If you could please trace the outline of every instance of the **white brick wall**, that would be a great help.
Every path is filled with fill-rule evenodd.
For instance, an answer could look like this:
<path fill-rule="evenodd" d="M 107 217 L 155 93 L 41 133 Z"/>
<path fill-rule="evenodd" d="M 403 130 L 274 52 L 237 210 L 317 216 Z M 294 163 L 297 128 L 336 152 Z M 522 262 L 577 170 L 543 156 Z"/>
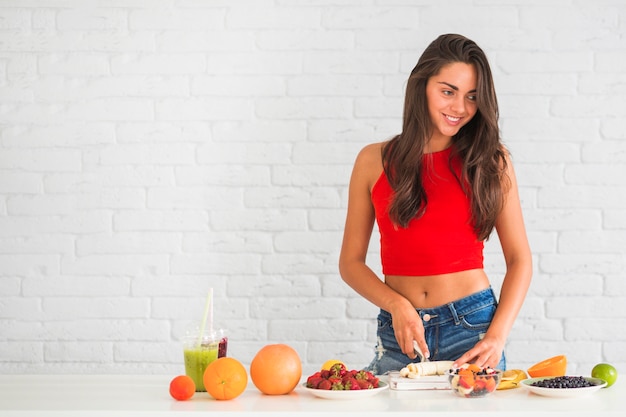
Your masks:
<path fill-rule="evenodd" d="M 214 289 L 216 323 L 229 329 L 231 354 L 247 364 L 262 344 L 284 342 L 297 348 L 308 371 L 335 356 L 358 368 L 371 360 L 377 310 L 342 283 L 337 270 L 350 169 L 360 147 L 399 132 L 405 79 L 425 46 L 441 32 L 459 32 L 476 40 L 490 56 L 499 95 L 503 136 L 514 157 L 535 265 L 534 283 L 508 343 L 509 366 L 525 367 L 550 355 L 567 354 L 571 372 L 588 373 L 595 363 L 605 361 L 626 368 L 626 279 L 626 0 L 469 1 L 351 0 L 0 0 L 0 373 L 74 372 L 141 373 L 182 372 L 180 339 L 190 322 L 201 318 L 207 289 Z M 495 235 L 486 246 L 486 267 L 497 290 L 504 267 Z M 370 263 L 378 271 L 377 236 L 373 238 Z"/>

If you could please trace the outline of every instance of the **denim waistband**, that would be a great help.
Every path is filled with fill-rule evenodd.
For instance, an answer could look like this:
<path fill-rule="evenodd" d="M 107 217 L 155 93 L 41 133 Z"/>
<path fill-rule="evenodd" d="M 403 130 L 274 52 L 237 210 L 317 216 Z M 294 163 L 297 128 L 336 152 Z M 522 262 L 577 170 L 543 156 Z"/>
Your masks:
<path fill-rule="evenodd" d="M 425 327 L 444 323 L 450 321 L 458 322 L 460 317 L 489 306 L 497 305 L 497 301 L 491 286 L 485 289 L 465 297 L 440 306 L 430 308 L 416 309 L 423 321 Z M 391 318 L 390 313 L 384 310 L 380 311 L 381 316 Z"/>

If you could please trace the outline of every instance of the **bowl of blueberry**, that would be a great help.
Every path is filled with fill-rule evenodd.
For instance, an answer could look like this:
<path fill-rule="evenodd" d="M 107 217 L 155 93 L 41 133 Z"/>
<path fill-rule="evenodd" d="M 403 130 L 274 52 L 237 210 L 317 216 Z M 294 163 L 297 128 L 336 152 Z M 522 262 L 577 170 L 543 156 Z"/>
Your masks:
<path fill-rule="evenodd" d="M 588 377 L 563 375 L 565 376 L 547 377 L 541 377 L 526 379 L 521 381 L 521 385 L 533 393 L 544 396 L 555 397 L 575 397 L 589 394 L 607 386 L 607 382 L 598 378 Z"/>
<path fill-rule="evenodd" d="M 465 364 L 457 369 L 451 369 L 448 373 L 448 381 L 453 392 L 459 396 L 466 398 L 477 398 L 484 397 L 495 391 L 502 378 L 502 371 L 488 367 L 484 368 L 478 366 L 474 364 Z"/>

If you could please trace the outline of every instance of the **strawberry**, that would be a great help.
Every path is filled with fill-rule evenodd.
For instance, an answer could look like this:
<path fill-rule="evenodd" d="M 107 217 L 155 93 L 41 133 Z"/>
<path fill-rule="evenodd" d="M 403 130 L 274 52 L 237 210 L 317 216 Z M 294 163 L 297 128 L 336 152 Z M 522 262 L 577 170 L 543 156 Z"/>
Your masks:
<path fill-rule="evenodd" d="M 316 372 L 307 378 L 306 386 L 310 388 L 330 390 L 356 390 L 376 388 L 379 386 L 379 378 L 370 372 L 362 370 L 348 370 L 342 363 L 336 363 L 328 370 L 324 370 Z"/>
<path fill-rule="evenodd" d="M 310 388 L 317 388 L 321 382 L 326 380 L 320 377 L 321 376 L 312 375 L 311 376 L 307 378 L 306 386 Z"/>
<path fill-rule="evenodd" d="M 365 379 L 355 379 L 360 389 L 368 389 L 373 388 L 373 384 L 369 381 Z"/>
<path fill-rule="evenodd" d="M 362 370 L 357 372 L 356 371 L 355 378 L 357 379 L 364 380 L 368 380 L 374 377 L 371 373 L 367 371 Z"/>
<path fill-rule="evenodd" d="M 356 380 L 355 378 L 350 375 L 346 374 L 348 375 L 344 375 L 344 377 L 340 379 L 342 379 L 342 383 L 346 384 L 347 383 L 351 383 L 351 382 Z"/>
<path fill-rule="evenodd" d="M 329 390 L 332 388 L 332 385 L 329 380 L 325 379 L 323 379 L 316 388 L 318 389 Z"/>
<path fill-rule="evenodd" d="M 344 385 L 345 389 L 350 390 L 359 390 L 361 389 L 359 385 L 358 384 L 357 380 L 351 377 L 344 382 Z"/>
<path fill-rule="evenodd" d="M 308 377 L 307 379 L 312 378 L 322 378 L 321 373 L 319 372 L 317 372 L 313 374 Z"/>
<path fill-rule="evenodd" d="M 346 374 L 348 372 L 347 369 L 343 363 L 337 363 L 332 366 L 331 365 L 330 371 L 331 375 L 338 376 L 342 376 Z"/>
<path fill-rule="evenodd" d="M 345 388 L 343 384 L 339 381 L 332 384 L 331 390 L 344 390 Z"/>
<path fill-rule="evenodd" d="M 333 385 L 336 384 L 341 384 L 343 382 L 341 377 L 332 376 L 328 378 L 327 378 Z"/>

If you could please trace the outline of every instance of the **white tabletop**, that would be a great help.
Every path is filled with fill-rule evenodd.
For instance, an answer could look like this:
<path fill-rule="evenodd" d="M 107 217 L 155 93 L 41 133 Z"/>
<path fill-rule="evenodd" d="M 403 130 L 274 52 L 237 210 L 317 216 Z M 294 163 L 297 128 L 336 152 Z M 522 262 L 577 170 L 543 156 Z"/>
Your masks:
<path fill-rule="evenodd" d="M 262 395 L 250 381 L 245 392 L 235 399 L 227 401 L 216 401 L 206 393 L 196 393 L 190 401 L 177 401 L 171 398 L 168 391 L 171 376 L 152 375 L 0 375 L 0 417 L 113 416 L 120 417 L 193 415 L 199 412 L 220 412 L 212 415 L 242 416 L 265 415 L 275 415 L 282 412 L 288 415 L 322 415 L 331 412 L 354 416 L 394 411 L 394 416 L 405 416 L 483 415 L 487 414 L 512 416 L 543 415 L 595 415 L 610 416 L 623 415 L 624 401 L 626 397 L 626 383 L 617 382 L 611 387 L 577 398 L 554 398 L 538 396 L 522 388 L 501 391 L 497 391 L 488 397 L 465 399 L 456 396 L 449 390 L 407 391 L 386 390 L 374 396 L 355 400 L 331 400 L 314 397 L 300 385 L 289 395 L 274 396 Z"/>

